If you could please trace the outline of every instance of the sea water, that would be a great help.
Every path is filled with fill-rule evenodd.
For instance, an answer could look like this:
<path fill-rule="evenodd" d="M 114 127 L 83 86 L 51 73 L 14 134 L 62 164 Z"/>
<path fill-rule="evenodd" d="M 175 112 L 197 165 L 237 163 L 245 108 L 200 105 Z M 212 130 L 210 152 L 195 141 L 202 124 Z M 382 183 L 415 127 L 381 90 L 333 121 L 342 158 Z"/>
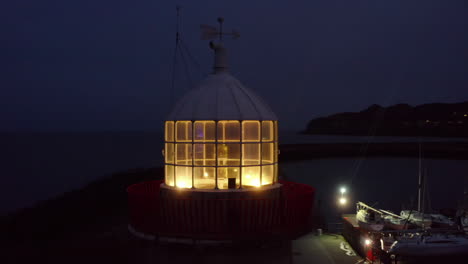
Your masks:
<path fill-rule="evenodd" d="M 113 173 L 134 168 L 148 168 L 162 165 L 163 159 L 162 153 L 163 143 L 162 133 L 154 132 L 90 132 L 88 133 L 0 133 L 0 169 L 1 174 L 0 197 L 0 214 L 20 208 L 33 205 L 37 201 L 51 198 L 64 192 L 79 188 L 95 180 L 108 176 Z M 355 198 L 372 204 L 378 202 L 386 206 L 392 204 L 387 200 L 394 200 L 395 205 L 414 197 L 417 180 L 417 159 L 399 159 L 386 158 L 361 160 L 349 159 L 337 159 L 315 160 L 280 164 L 280 168 L 291 180 L 311 184 L 317 188 L 319 197 L 324 203 L 333 201 L 336 189 L 339 184 L 351 182 L 350 193 Z M 468 174 L 468 161 L 431 160 L 425 162 L 428 167 L 430 190 L 434 197 L 440 197 L 432 199 L 435 207 L 439 203 L 451 205 L 456 196 L 462 192 L 460 180 Z M 379 138 L 311 135 L 299 135 L 293 132 L 280 132 L 280 142 L 284 144 L 291 143 L 328 143 L 351 142 L 387 142 L 402 141 L 407 142 L 408 138 Z M 450 139 L 437 139 L 441 141 Z"/>

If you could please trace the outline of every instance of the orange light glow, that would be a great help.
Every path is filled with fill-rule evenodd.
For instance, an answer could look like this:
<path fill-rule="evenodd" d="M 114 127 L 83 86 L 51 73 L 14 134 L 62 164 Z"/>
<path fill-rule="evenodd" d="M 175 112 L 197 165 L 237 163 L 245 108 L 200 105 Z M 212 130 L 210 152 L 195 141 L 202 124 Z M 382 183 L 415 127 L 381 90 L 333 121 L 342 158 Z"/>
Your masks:
<path fill-rule="evenodd" d="M 166 121 L 165 128 L 165 165 L 166 170 L 165 184 L 181 188 L 212 189 L 228 189 L 228 179 L 235 179 L 236 184 L 235 188 L 252 187 L 257 187 L 274 184 L 277 180 L 277 121 L 267 121 L 247 120 L 243 121 L 231 120 L 225 120 L 215 121 L 211 120 L 183 121 Z"/>

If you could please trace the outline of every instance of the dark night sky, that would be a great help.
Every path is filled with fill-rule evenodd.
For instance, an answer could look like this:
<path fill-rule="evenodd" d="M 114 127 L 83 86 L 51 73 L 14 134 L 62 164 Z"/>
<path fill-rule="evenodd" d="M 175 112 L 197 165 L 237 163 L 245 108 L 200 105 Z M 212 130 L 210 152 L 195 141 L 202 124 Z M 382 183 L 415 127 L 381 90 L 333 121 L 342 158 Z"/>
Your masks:
<path fill-rule="evenodd" d="M 201 65 L 203 70 L 192 67 L 193 80 L 200 81 L 202 72 L 210 72 L 212 55 L 207 42 L 199 40 L 199 24 L 216 24 L 216 16 L 225 16 L 227 29 L 236 28 L 241 32 L 241 39 L 227 41 L 233 74 L 265 99 L 279 116 L 282 128 L 302 129 L 310 118 L 342 111 L 358 111 L 372 104 L 451 102 L 468 101 L 468 5 L 465 0 L 352 0 L 276 1 L 187 1 L 178 1 L 182 6 L 182 36 Z M 0 10 L 0 88 L 0 130 L 161 130 L 161 122 L 170 109 L 170 81 L 175 29 L 175 2 L 151 0 L 132 1 L 112 0 L 17 0 L 4 2 Z M 179 67 L 176 92 L 179 97 L 188 89 L 183 70 Z"/>

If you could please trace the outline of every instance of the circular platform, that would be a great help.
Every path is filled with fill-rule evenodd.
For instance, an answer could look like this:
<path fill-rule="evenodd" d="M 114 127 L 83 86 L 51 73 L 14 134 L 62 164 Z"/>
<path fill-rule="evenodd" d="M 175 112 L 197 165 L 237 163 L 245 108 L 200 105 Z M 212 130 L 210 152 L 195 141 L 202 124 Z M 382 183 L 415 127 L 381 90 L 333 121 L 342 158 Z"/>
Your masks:
<path fill-rule="evenodd" d="M 160 181 L 150 181 L 132 185 L 127 188 L 129 203 L 131 229 L 142 236 L 158 236 L 224 240 L 231 239 L 265 239 L 269 237 L 290 237 L 309 230 L 310 225 L 310 217 L 313 206 L 314 188 L 308 185 L 282 181 L 278 184 L 255 189 L 221 190 L 204 191 L 188 189 L 179 189 L 166 186 Z"/>

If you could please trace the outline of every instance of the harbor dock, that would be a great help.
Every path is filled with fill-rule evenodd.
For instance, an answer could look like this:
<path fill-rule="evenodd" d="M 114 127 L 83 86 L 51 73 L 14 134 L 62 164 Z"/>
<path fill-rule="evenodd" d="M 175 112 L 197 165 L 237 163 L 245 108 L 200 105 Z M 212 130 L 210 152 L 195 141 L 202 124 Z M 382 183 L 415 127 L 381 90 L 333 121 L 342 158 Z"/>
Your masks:
<path fill-rule="evenodd" d="M 359 226 L 355 214 L 343 214 L 341 218 L 343 226 L 343 230 L 342 233 L 343 237 L 353 249 L 361 258 L 369 263 L 392 263 L 396 264 L 415 263 L 465 263 L 468 256 L 468 253 L 460 255 L 430 256 L 412 256 L 414 257 L 404 256 L 392 255 L 382 250 L 382 246 L 380 240 L 384 234 L 387 234 L 395 232 L 410 232 L 408 231 L 390 231 L 372 232 L 364 229 Z"/>

